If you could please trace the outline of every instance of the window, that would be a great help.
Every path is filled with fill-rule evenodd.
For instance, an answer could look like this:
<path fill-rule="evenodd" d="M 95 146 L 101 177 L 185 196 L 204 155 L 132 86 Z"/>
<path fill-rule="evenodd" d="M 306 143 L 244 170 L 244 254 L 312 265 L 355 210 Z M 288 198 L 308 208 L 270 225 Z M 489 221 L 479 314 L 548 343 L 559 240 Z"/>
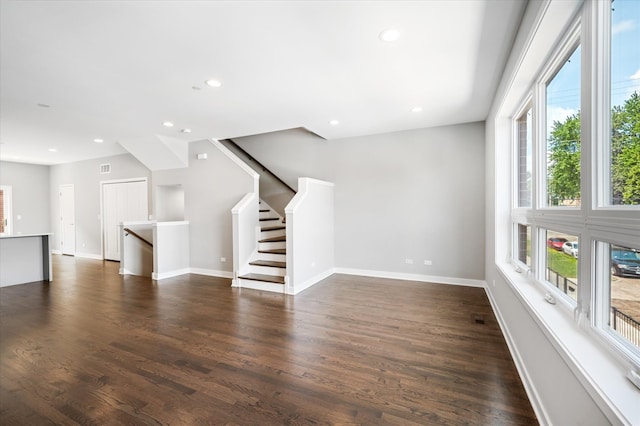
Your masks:
<path fill-rule="evenodd" d="M 517 121 L 518 161 L 518 206 L 523 207 L 531 207 L 532 199 L 532 112 L 530 107 Z"/>
<path fill-rule="evenodd" d="M 518 224 L 518 260 L 527 266 L 531 268 L 531 226 L 520 224 Z"/>
<path fill-rule="evenodd" d="M 561 303 L 561 308 L 570 311 L 580 327 L 588 329 L 594 341 L 605 345 L 640 371 L 640 42 L 640 2 L 636 0 L 594 1 L 584 2 L 582 13 L 559 42 L 520 105 L 527 104 L 526 109 L 513 109 L 512 122 L 513 145 L 511 218 L 513 233 L 511 258 L 520 269 L 523 264 L 529 267 L 529 277 Z M 589 22 L 585 29 L 581 27 L 581 22 Z"/>
<path fill-rule="evenodd" d="M 640 349 L 640 281 L 640 249 L 615 245 L 609 245 L 610 253 L 610 293 L 608 301 L 610 316 L 608 324 L 610 330 L 626 341 Z"/>
<path fill-rule="evenodd" d="M 611 72 L 610 95 L 611 114 L 610 167 L 610 205 L 640 205 L 640 42 L 640 3 L 636 0 L 616 0 L 612 3 L 611 22 Z"/>
<path fill-rule="evenodd" d="M 578 239 L 575 235 L 570 235 L 549 230 L 545 230 L 546 247 L 545 268 L 545 280 L 574 301 L 577 301 L 578 279 L 578 262 L 579 246 Z"/>
<path fill-rule="evenodd" d="M 547 206 L 559 206 L 576 207 L 580 206 L 580 133 L 581 129 L 580 122 L 580 46 L 578 46 L 546 87 L 546 126 Z"/>

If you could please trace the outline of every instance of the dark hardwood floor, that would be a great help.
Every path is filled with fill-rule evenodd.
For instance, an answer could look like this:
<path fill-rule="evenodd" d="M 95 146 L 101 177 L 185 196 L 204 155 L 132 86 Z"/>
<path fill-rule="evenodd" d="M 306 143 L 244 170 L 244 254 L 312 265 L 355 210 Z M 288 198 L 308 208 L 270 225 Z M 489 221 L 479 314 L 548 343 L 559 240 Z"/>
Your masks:
<path fill-rule="evenodd" d="M 118 276 L 118 263 L 54 256 L 54 281 L 0 288 L 0 425 L 80 424 L 225 425 L 417 424 L 422 425 L 453 424 L 487 425 L 538 424 L 483 289 L 335 275 L 294 297 L 230 287 L 230 280 L 191 275 L 154 282 L 146 278 Z"/>

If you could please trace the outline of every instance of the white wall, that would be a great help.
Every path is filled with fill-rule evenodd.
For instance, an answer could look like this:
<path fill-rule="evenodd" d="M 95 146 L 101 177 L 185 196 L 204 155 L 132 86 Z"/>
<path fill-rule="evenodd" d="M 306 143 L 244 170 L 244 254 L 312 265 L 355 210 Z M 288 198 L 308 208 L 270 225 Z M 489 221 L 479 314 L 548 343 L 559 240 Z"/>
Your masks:
<path fill-rule="evenodd" d="M 130 154 L 119 155 L 65 164 L 50 166 L 49 190 L 51 195 L 50 224 L 51 229 L 54 234 L 52 240 L 52 249 L 60 248 L 59 212 L 60 206 L 58 193 L 60 184 L 73 184 L 75 192 L 76 248 L 76 256 L 101 257 L 100 186 L 100 181 L 145 177 L 150 178 L 151 172 L 141 163 Z M 99 174 L 99 164 L 111 163 L 111 174 Z"/>
<path fill-rule="evenodd" d="M 233 139 L 239 145 L 295 189 L 298 177 L 305 176 L 335 183 L 335 227 L 336 267 L 358 271 L 382 271 L 394 274 L 411 274 L 474 280 L 484 280 L 484 123 L 466 124 L 326 141 L 301 129 Z M 424 266 L 424 260 L 432 260 L 432 266 Z M 413 259 L 413 264 L 406 264 L 404 259 Z"/>
<path fill-rule="evenodd" d="M 286 224 L 287 232 L 286 251 L 288 283 L 286 292 L 290 294 L 296 294 L 330 275 L 334 272 L 335 263 L 334 232 L 334 187 L 333 183 L 303 177 L 299 179 L 299 191 L 286 208 Z"/>
<path fill-rule="evenodd" d="M 12 213 L 13 227 L 12 232 L 16 234 L 45 233 L 52 232 L 50 217 L 49 166 L 27 164 L 2 161 L 0 165 L 0 185 L 12 186 Z M 17 220 L 19 215 L 21 219 Z"/>
<path fill-rule="evenodd" d="M 189 223 L 182 221 L 176 221 L 172 222 L 158 222 L 153 225 L 153 279 L 161 279 L 186 273 L 188 273 L 190 261 L 189 232 Z"/>
<path fill-rule="evenodd" d="M 207 140 L 189 143 L 189 168 L 153 171 L 153 185 L 182 185 L 184 192 L 184 219 L 189 222 L 190 244 L 190 262 L 191 270 L 198 273 L 232 276 L 233 269 L 232 254 L 232 221 L 231 210 L 245 194 L 254 191 L 254 179 Z M 207 153 L 207 160 L 201 160 L 195 158 L 198 153 Z M 220 258 L 225 258 L 227 262 L 222 262 Z"/>

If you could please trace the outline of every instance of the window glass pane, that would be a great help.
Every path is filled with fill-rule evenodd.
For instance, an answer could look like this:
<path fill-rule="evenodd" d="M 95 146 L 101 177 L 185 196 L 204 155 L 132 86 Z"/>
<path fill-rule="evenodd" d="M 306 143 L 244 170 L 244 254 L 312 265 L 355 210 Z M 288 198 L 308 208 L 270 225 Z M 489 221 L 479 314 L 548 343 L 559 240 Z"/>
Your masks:
<path fill-rule="evenodd" d="M 546 87 L 546 103 L 547 177 L 547 206 L 561 206 L 576 207 L 580 206 L 580 82 L 581 75 L 580 68 L 581 57 L 580 47 L 577 47 L 570 57 Z"/>
<path fill-rule="evenodd" d="M 531 266 L 531 227 L 527 225 L 518 224 L 518 260 L 527 265 L 527 266 Z"/>
<path fill-rule="evenodd" d="M 545 279 L 566 294 L 573 300 L 577 300 L 578 278 L 578 258 L 579 250 L 577 237 L 572 235 L 547 230 L 546 233 L 547 246 L 546 251 L 546 258 Z"/>
<path fill-rule="evenodd" d="M 611 205 L 640 205 L 640 42 L 640 2 L 636 0 L 616 0 L 612 3 L 611 42 L 611 136 Z"/>
<path fill-rule="evenodd" d="M 532 203 L 532 188 L 531 186 L 532 180 L 532 112 L 530 108 L 517 120 L 518 132 L 518 207 L 531 207 Z"/>
<path fill-rule="evenodd" d="M 610 291 L 610 310 L 609 327 L 621 336 L 636 346 L 640 348 L 640 249 L 620 246 L 610 245 L 611 286 Z"/>

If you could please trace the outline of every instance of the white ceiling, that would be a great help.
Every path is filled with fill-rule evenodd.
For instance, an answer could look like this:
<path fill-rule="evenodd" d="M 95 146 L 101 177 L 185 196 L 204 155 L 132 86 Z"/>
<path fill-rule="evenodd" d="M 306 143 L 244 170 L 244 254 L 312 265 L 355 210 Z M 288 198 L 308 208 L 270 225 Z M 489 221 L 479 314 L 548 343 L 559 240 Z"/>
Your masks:
<path fill-rule="evenodd" d="M 163 137 L 186 142 L 206 138 L 231 138 L 302 127 L 330 139 L 484 120 L 526 2 L 509 0 L 425 1 L 28 1 L 0 0 L 0 159 L 49 165 L 127 152 L 122 147 L 132 140 L 152 151 Z M 394 43 L 379 41 L 378 34 L 386 28 L 397 28 L 402 36 Z M 203 83 L 211 77 L 223 82 L 220 88 L 210 88 Z M 172 129 L 161 124 L 168 120 L 176 124 Z M 181 128 L 192 128 L 191 134 L 180 133 Z M 105 140 L 101 145 L 93 141 L 96 137 Z M 410 112 L 419 105 L 423 112 Z M 328 124 L 336 118 L 338 125 Z"/>

